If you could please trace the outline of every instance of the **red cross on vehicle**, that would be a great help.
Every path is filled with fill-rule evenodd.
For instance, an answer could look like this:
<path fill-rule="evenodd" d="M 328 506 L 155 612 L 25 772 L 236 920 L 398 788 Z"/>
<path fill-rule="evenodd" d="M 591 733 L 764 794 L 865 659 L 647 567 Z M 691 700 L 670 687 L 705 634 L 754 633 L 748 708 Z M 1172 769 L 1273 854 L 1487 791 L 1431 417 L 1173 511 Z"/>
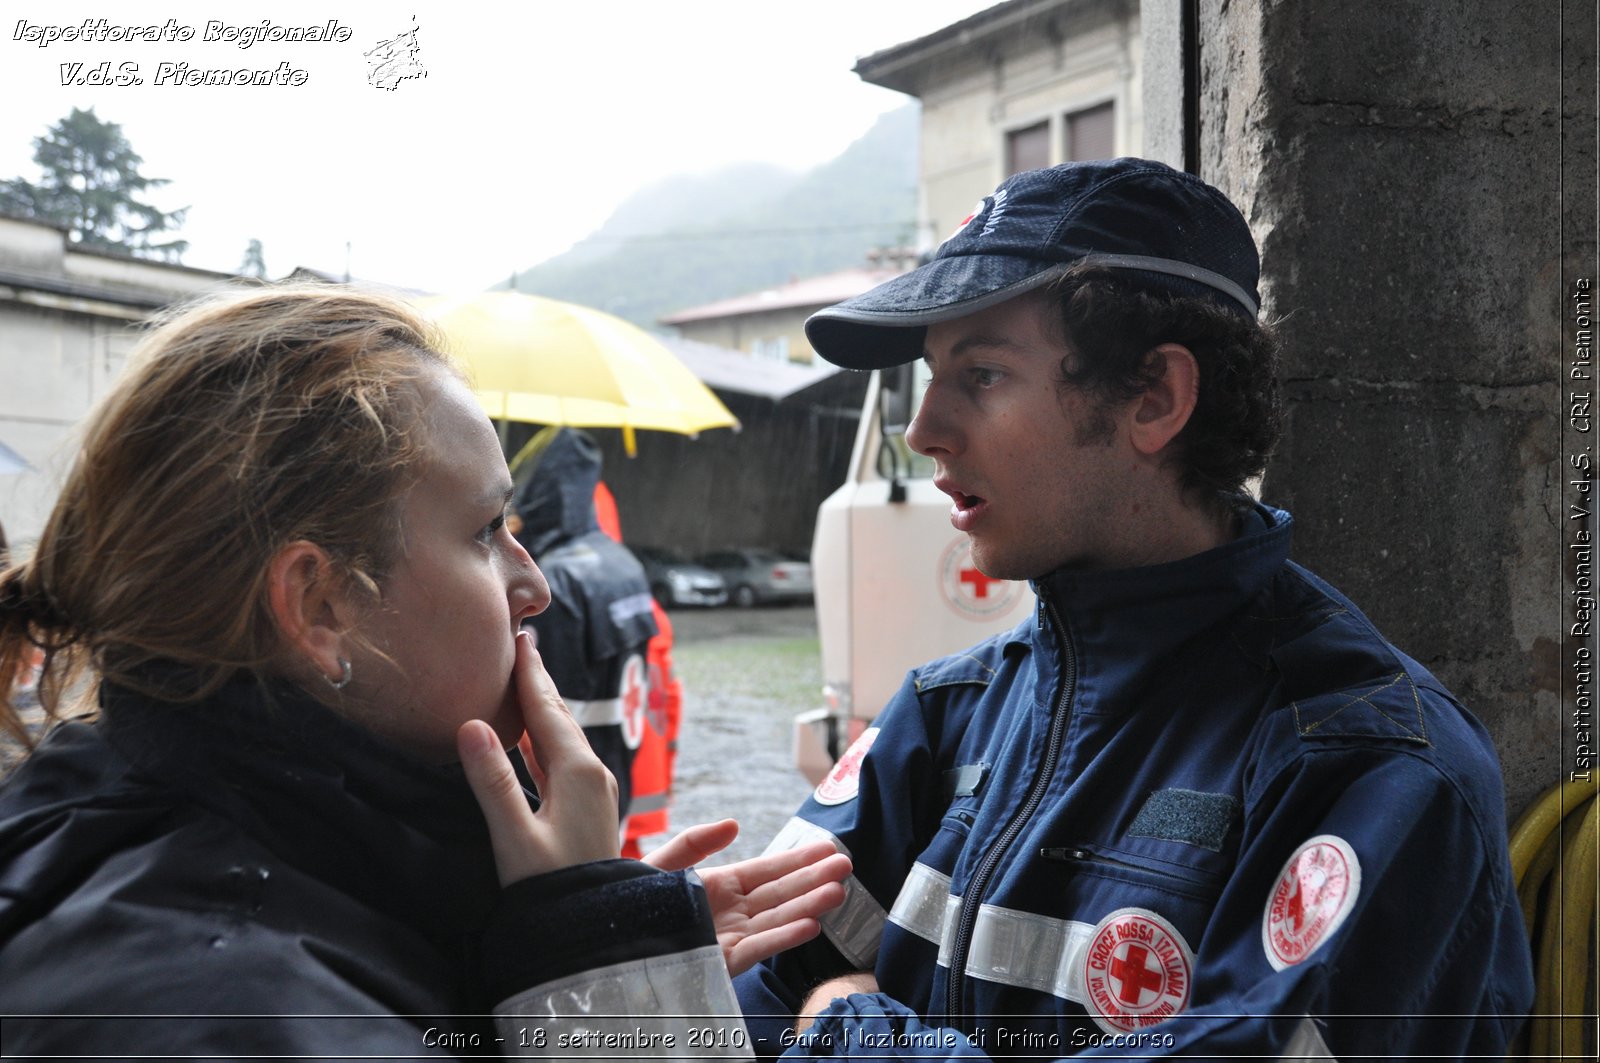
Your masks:
<path fill-rule="evenodd" d="M 1132 1006 L 1138 1005 L 1145 990 L 1159 993 L 1164 983 L 1164 976 L 1159 968 L 1153 969 L 1148 965 L 1151 955 L 1150 950 L 1136 943 L 1128 943 L 1125 953 L 1114 956 L 1110 964 L 1110 976 L 1118 983 L 1117 992 L 1118 998 L 1122 1003 Z"/>
<path fill-rule="evenodd" d="M 961 583 L 972 585 L 974 597 L 980 599 L 987 598 L 990 585 L 1005 582 L 1002 580 L 989 577 L 974 567 L 961 569 L 958 576 Z"/>

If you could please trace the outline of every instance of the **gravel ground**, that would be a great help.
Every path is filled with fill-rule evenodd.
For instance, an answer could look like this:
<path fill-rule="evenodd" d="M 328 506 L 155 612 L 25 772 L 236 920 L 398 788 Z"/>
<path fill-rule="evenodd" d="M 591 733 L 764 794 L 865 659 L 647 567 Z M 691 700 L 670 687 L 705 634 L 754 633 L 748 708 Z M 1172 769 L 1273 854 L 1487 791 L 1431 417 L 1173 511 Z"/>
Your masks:
<path fill-rule="evenodd" d="M 680 610 L 671 613 L 675 636 L 674 661 L 686 689 L 671 817 L 673 829 L 731 816 L 741 821 L 740 837 L 716 862 L 728 862 L 759 854 L 812 789 L 792 764 L 791 717 L 821 703 L 821 669 L 814 609 L 794 606 L 746 609 Z M 646 839 L 645 849 L 666 839 L 669 835 Z"/>

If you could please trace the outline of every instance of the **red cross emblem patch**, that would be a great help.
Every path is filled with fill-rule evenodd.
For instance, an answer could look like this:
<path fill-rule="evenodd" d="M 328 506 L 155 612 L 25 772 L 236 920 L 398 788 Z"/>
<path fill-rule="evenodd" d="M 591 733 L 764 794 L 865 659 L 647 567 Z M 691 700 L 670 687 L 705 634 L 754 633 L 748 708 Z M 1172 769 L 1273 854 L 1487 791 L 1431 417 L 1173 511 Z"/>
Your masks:
<path fill-rule="evenodd" d="M 622 732 L 625 743 L 630 750 L 638 748 L 644 733 L 648 703 L 647 674 L 644 659 L 635 653 L 625 663 L 619 695 L 621 704 Z"/>
<path fill-rule="evenodd" d="M 865 730 L 837 762 L 829 773 L 817 787 L 813 796 L 820 804 L 831 805 L 841 804 L 856 797 L 859 789 L 859 777 L 862 764 L 878 733 L 878 727 L 872 727 Z"/>
<path fill-rule="evenodd" d="M 1124 908 L 1110 913 L 1096 926 L 1084 954 L 1084 986 L 1090 1014 L 1107 1033 L 1128 1033 L 1159 1023 L 1184 1010 L 1192 994 L 1193 958 L 1190 948 L 1172 925 L 1156 913 L 1140 908 Z"/>
<path fill-rule="evenodd" d="M 1338 929 L 1355 904 L 1360 888 L 1360 865 L 1352 848 L 1344 839 L 1331 835 L 1320 835 L 1310 839 L 1298 847 L 1284 866 L 1269 898 L 1262 927 L 1263 943 L 1267 959 L 1279 972 L 1306 959 L 1318 946 Z"/>

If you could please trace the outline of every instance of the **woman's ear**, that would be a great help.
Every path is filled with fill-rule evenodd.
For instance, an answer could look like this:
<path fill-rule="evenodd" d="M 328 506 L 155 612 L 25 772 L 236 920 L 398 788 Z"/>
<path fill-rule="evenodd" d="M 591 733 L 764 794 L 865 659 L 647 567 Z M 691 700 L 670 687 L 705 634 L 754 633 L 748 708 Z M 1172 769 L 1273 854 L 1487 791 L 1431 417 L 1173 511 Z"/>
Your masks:
<path fill-rule="evenodd" d="M 1133 443 L 1141 453 L 1151 456 L 1159 454 L 1181 431 L 1192 415 L 1198 401 L 1199 369 L 1194 355 L 1186 346 L 1164 342 L 1147 353 L 1146 360 L 1156 371 L 1155 380 L 1131 404 L 1130 432 Z"/>
<path fill-rule="evenodd" d="M 330 682 L 340 682 L 345 672 L 344 632 L 349 628 L 346 604 L 339 593 L 331 560 L 320 547 L 306 540 L 298 540 L 285 545 L 270 562 L 267 587 L 269 607 L 285 646 L 291 654 L 304 659 Z"/>

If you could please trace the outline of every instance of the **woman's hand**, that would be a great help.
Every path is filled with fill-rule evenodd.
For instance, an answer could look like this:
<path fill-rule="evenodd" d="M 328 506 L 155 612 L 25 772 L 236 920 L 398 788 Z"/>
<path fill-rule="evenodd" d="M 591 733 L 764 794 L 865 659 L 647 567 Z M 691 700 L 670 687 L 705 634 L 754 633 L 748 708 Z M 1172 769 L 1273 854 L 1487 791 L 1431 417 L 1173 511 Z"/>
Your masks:
<path fill-rule="evenodd" d="M 821 930 L 816 918 L 842 903 L 846 893 L 841 883 L 851 870 L 850 860 L 825 841 L 728 865 L 698 869 L 712 910 L 715 929 L 730 975 L 737 975 L 763 959 L 814 938 Z M 645 858 L 645 862 L 662 870 L 680 870 L 728 846 L 737 834 L 737 823 L 731 820 L 688 828 Z"/>
<path fill-rule="evenodd" d="M 492 727 L 479 720 L 467 721 L 457 732 L 458 753 L 470 785 L 488 824 L 497 868 L 502 886 L 536 875 L 587 862 L 615 858 L 619 853 L 617 782 L 591 750 L 583 732 L 562 701 L 526 632 L 516 635 L 515 688 L 533 755 L 528 765 L 543 801 L 538 812 L 533 812 Z"/>

